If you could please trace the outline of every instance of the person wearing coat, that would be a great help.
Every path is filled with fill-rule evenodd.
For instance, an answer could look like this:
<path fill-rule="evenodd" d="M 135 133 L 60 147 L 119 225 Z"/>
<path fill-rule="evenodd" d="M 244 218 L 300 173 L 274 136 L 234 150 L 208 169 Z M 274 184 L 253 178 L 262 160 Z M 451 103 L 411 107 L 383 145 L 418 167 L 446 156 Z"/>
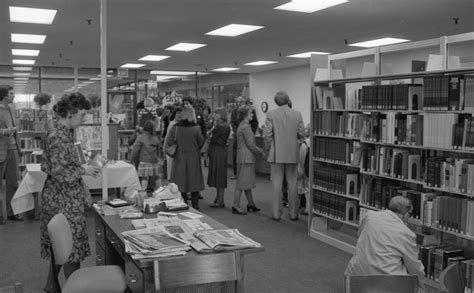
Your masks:
<path fill-rule="evenodd" d="M 271 173 L 274 198 L 272 204 L 272 214 L 275 221 L 279 221 L 281 216 L 282 194 L 282 182 L 285 174 L 288 186 L 289 204 L 288 202 L 289 215 L 291 220 L 298 220 L 299 204 L 297 193 L 297 172 L 299 157 L 299 139 L 304 137 L 304 126 L 301 113 L 290 108 L 288 104 L 290 100 L 288 94 L 282 90 L 276 93 L 274 100 L 279 107 L 268 112 L 263 130 L 263 135 L 267 138 L 270 143 L 270 148 L 267 156 L 267 160 L 271 165 Z"/>
<path fill-rule="evenodd" d="M 255 176 L 255 155 L 264 155 L 263 150 L 255 145 L 255 136 L 251 128 L 250 123 L 253 117 L 253 112 L 251 107 L 247 105 L 243 105 L 238 108 L 238 115 L 240 122 L 236 135 L 237 141 L 237 156 L 236 160 L 237 166 L 237 179 L 234 196 L 234 204 L 231 211 L 240 215 L 246 214 L 240 207 L 240 201 L 242 190 L 244 191 L 248 202 L 247 209 L 248 212 L 261 210 L 255 206 L 252 194 L 252 189 L 256 187 Z"/>
<path fill-rule="evenodd" d="M 181 113 L 181 120 L 168 131 L 167 137 L 165 143 L 169 146 L 176 144 L 177 148 L 176 154 L 173 160 L 171 171 L 170 181 L 176 183 L 182 195 L 184 201 L 187 202 L 187 192 L 191 193 L 192 208 L 199 209 L 199 192 L 205 189 L 201 161 L 200 150 L 204 143 L 204 138 L 201 132 L 200 126 L 196 124 L 196 116 L 192 107 L 185 107 Z"/>

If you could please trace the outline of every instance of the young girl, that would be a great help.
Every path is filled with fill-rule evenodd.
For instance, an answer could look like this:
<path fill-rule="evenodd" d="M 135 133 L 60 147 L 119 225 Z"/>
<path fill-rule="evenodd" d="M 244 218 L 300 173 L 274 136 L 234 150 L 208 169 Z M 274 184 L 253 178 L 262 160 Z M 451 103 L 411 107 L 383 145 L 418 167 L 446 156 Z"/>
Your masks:
<path fill-rule="evenodd" d="M 131 161 L 137 161 L 139 162 L 137 171 L 140 181 L 147 180 L 147 186 L 146 190 L 149 194 L 154 191 L 157 177 L 160 173 L 158 161 L 158 153 L 161 146 L 160 141 L 156 135 L 155 137 L 154 124 L 152 121 L 146 121 L 143 127 L 143 131 L 137 138 L 132 146 Z"/>
<path fill-rule="evenodd" d="M 139 109 L 137 113 L 137 125 L 143 128 L 146 122 L 151 120 L 153 122 L 155 130 L 158 128 L 159 121 L 159 117 L 157 112 L 157 108 L 154 101 L 151 97 L 148 97 L 144 99 L 144 108 Z"/>

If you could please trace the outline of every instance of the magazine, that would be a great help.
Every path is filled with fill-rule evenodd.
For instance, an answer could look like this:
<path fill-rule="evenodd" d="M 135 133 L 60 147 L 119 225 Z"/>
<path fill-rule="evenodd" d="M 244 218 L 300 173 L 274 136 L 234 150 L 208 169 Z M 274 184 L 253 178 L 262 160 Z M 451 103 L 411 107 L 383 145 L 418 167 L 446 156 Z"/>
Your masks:
<path fill-rule="evenodd" d="M 196 231 L 193 235 L 207 245 L 211 249 L 215 251 L 238 250 L 236 249 L 254 248 L 261 247 L 261 244 L 258 243 L 243 235 L 236 229 L 226 229 L 224 230 L 210 230 Z"/>

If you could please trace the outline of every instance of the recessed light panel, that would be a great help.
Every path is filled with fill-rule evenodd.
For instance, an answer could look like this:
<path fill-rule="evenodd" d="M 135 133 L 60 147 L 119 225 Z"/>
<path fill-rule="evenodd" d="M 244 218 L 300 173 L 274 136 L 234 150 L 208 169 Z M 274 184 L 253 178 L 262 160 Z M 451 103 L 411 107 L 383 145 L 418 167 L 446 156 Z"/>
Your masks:
<path fill-rule="evenodd" d="M 14 64 L 32 65 L 36 64 L 35 63 L 35 60 L 31 60 L 19 59 L 13 59 L 12 62 Z"/>
<path fill-rule="evenodd" d="M 323 52 L 318 52 L 310 51 L 312 52 L 307 52 L 296 54 L 290 55 L 286 57 L 295 58 L 310 58 L 311 56 L 311 54 L 324 55 L 328 55 L 331 53 Z"/>
<path fill-rule="evenodd" d="M 277 63 L 276 61 L 267 61 L 261 60 L 263 61 L 257 61 L 243 64 L 245 65 L 256 66 L 260 66 L 272 64 Z"/>
<path fill-rule="evenodd" d="M 263 28 L 263 26 L 248 25 L 240 24 L 230 24 L 228 25 L 209 32 L 205 35 L 225 36 L 229 37 L 233 37 L 247 33 Z"/>
<path fill-rule="evenodd" d="M 38 56 L 40 51 L 39 50 L 35 50 L 17 49 L 12 49 L 12 55 L 19 56 Z"/>
<path fill-rule="evenodd" d="M 233 71 L 241 69 L 239 68 L 223 67 L 221 68 L 217 68 L 212 70 L 212 71 L 221 72 L 226 72 Z"/>
<path fill-rule="evenodd" d="M 14 77 L 15 82 L 16 81 L 21 81 L 19 80 L 25 81 L 29 79 L 28 77 Z"/>
<path fill-rule="evenodd" d="M 14 74 L 13 72 L 14 76 L 29 76 L 32 74 L 28 72 L 14 72 Z"/>
<path fill-rule="evenodd" d="M 167 76 L 157 75 L 156 77 L 156 81 L 161 82 L 170 81 L 171 79 L 182 78 L 181 76 Z"/>
<path fill-rule="evenodd" d="M 348 0 L 295 0 L 276 7 L 273 9 L 291 11 L 307 13 L 312 13 L 321 10 L 348 2 Z"/>
<path fill-rule="evenodd" d="M 164 50 L 177 51 L 183 51 L 188 52 L 202 47 L 206 46 L 206 44 L 190 43 L 179 43 L 177 44 L 172 46 Z"/>
<path fill-rule="evenodd" d="M 13 70 L 18 71 L 31 71 L 32 69 L 32 67 L 13 67 Z"/>
<path fill-rule="evenodd" d="M 141 61 L 160 61 L 168 58 L 171 56 L 159 55 L 148 55 L 138 59 Z"/>
<path fill-rule="evenodd" d="M 369 48 L 393 44 L 401 43 L 410 41 L 410 40 L 394 38 L 389 37 L 387 38 L 375 39 L 373 40 L 356 43 L 350 44 L 348 46 L 362 47 Z"/>
<path fill-rule="evenodd" d="M 9 6 L 10 17 L 10 21 L 13 22 L 31 23 L 42 24 L 52 24 L 52 23 L 57 12 L 57 10 L 43 9 L 21 7 Z"/>
<path fill-rule="evenodd" d="M 12 33 L 11 36 L 11 41 L 14 43 L 22 43 L 39 44 L 43 44 L 45 40 L 46 36 L 46 35 L 26 34 L 18 34 Z"/>
<path fill-rule="evenodd" d="M 139 68 L 145 66 L 145 64 L 140 64 L 129 63 L 125 64 L 119 67 L 124 68 Z"/>
<path fill-rule="evenodd" d="M 163 75 L 170 75 L 179 76 L 194 75 L 195 73 L 196 72 L 188 71 L 166 71 L 158 70 L 154 70 L 150 72 L 150 74 Z"/>

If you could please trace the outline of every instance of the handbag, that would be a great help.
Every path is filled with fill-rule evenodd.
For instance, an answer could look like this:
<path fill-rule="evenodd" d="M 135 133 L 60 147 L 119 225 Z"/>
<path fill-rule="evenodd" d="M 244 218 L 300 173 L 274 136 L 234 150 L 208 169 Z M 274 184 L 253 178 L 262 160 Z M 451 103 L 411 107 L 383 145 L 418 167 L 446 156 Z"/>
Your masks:
<path fill-rule="evenodd" d="M 164 150 L 167 156 L 174 158 L 176 154 L 177 148 L 177 132 L 178 126 L 176 126 L 175 131 L 175 136 L 174 143 L 171 145 L 169 145 L 165 143 L 165 150 Z"/>

